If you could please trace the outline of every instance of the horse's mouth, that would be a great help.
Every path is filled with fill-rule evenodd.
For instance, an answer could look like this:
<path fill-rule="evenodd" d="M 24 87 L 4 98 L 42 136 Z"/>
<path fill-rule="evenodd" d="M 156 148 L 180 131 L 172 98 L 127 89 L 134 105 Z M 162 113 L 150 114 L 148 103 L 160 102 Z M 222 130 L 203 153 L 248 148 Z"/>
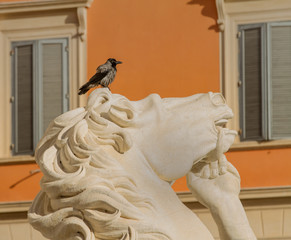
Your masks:
<path fill-rule="evenodd" d="M 227 134 L 236 135 L 237 135 L 237 131 L 228 129 L 227 127 L 226 129 L 227 122 L 228 124 L 228 119 L 231 119 L 232 117 L 231 115 L 228 115 L 224 116 L 224 118 L 219 119 L 215 121 L 214 122 L 216 129 L 219 131 L 223 128 L 226 133 L 227 131 Z"/>
<path fill-rule="evenodd" d="M 227 123 L 228 123 L 228 119 L 220 119 L 216 121 L 215 122 L 215 126 L 225 128 Z"/>
<path fill-rule="evenodd" d="M 214 122 L 218 133 L 218 140 L 216 148 L 217 148 L 218 152 L 225 153 L 223 152 L 227 151 L 234 141 L 237 134 L 237 131 L 226 128 L 226 124 L 228 123 L 228 119 L 229 119 L 233 118 L 229 115 L 225 115 L 224 117 Z M 226 149 L 225 146 L 228 146 Z"/>
<path fill-rule="evenodd" d="M 230 118 L 231 120 L 233 116 L 232 112 L 228 112 L 222 116 L 220 114 L 220 117 L 213 121 L 217 134 L 218 138 L 217 140 L 225 142 L 224 141 L 231 143 L 229 144 L 231 145 L 232 144 L 237 134 L 237 131 L 228 129 L 226 126 Z M 193 162 L 193 166 L 203 160 L 207 160 L 209 157 L 209 153 L 210 153 L 217 150 L 218 144 L 217 142 L 216 144 L 216 148 L 214 149 L 198 160 L 194 160 Z M 225 151 L 222 149 L 220 152 L 224 153 Z M 223 138 L 218 137 L 220 136 L 223 136 Z"/>

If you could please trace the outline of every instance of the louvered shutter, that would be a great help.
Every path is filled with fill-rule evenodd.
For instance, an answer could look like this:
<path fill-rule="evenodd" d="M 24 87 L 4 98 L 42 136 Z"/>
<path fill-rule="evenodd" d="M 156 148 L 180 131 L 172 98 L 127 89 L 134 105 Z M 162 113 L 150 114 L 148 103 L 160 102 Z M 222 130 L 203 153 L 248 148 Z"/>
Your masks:
<path fill-rule="evenodd" d="M 12 95 L 14 99 L 12 110 L 13 114 L 13 137 L 12 137 L 14 146 L 13 150 L 14 154 L 27 154 L 32 153 L 33 149 L 33 84 L 33 44 L 24 44 L 13 47 L 14 51 L 13 62 L 14 63 L 13 74 L 14 78 L 12 83 L 12 87 L 13 91 Z"/>
<path fill-rule="evenodd" d="M 42 106 L 40 106 L 41 129 L 40 130 L 41 137 L 48 126 L 51 120 L 52 120 L 59 115 L 68 110 L 68 102 L 66 101 L 67 89 L 67 61 L 65 47 L 65 42 L 58 40 L 52 40 L 48 41 L 41 41 L 40 43 L 42 63 L 41 70 L 42 68 L 41 74 L 42 86 L 41 88 L 42 94 L 41 98 Z"/>
<path fill-rule="evenodd" d="M 270 139 L 287 138 L 291 138 L 291 23 L 288 24 L 276 24 L 270 26 L 270 69 L 270 115 Z"/>
<path fill-rule="evenodd" d="M 262 117 L 263 113 L 262 98 L 262 93 L 263 61 L 262 56 L 263 52 L 262 26 L 245 26 L 239 30 L 242 32 L 240 44 L 240 65 L 241 72 L 240 76 L 242 84 L 240 88 L 240 110 L 242 133 L 241 140 L 259 140 L 263 138 L 263 132 Z"/>

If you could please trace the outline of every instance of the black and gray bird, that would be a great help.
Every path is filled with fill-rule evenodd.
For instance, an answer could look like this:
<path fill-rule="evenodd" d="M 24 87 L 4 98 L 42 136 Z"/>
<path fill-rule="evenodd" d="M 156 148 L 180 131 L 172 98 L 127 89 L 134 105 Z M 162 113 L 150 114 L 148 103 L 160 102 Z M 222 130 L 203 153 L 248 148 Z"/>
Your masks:
<path fill-rule="evenodd" d="M 106 63 L 99 66 L 96 70 L 96 74 L 90 78 L 90 80 L 82 86 L 79 90 L 78 94 L 81 95 L 86 93 L 90 89 L 99 85 L 101 85 L 103 87 L 107 87 L 113 82 L 117 71 L 116 66 L 117 64 L 121 64 L 123 62 L 117 60 L 113 58 L 109 58 L 106 62 Z"/>

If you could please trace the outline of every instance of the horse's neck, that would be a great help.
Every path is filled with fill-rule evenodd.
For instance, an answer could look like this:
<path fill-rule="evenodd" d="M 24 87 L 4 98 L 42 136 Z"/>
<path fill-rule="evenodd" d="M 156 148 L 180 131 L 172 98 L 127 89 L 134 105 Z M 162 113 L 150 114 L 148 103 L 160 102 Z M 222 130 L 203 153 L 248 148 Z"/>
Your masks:
<path fill-rule="evenodd" d="M 162 216 L 166 216 L 170 210 L 178 209 L 184 211 L 189 211 L 181 202 L 174 191 L 172 189 L 169 183 L 159 178 L 143 154 L 138 150 L 134 150 L 125 155 L 127 159 L 123 162 L 127 162 L 124 166 L 136 182 L 137 187 L 146 195 L 153 200 L 156 207 L 156 211 L 158 211 L 153 214 L 158 214 Z"/>
<path fill-rule="evenodd" d="M 176 194 L 171 188 L 170 184 L 159 178 L 150 165 L 142 153 L 138 150 L 134 150 L 134 149 L 125 154 L 124 168 L 128 171 L 135 181 L 138 188 L 145 194 L 154 201 L 155 209 L 155 213 L 147 213 L 148 217 L 152 219 L 152 222 L 168 232 L 172 240 L 181 239 L 185 240 L 200 239 L 206 240 L 213 239 L 209 232 L 192 211 L 185 207 L 183 203 L 179 199 Z"/>
<path fill-rule="evenodd" d="M 156 194 L 156 192 L 161 192 L 159 191 L 163 190 L 164 194 L 174 193 L 169 183 L 166 182 L 160 179 L 151 166 L 145 157 L 140 151 L 136 149 L 133 149 L 126 154 L 125 153 L 126 161 L 125 159 L 126 164 L 124 166 L 136 182 L 139 188 L 140 188 L 146 193 L 150 195 Z M 153 198 L 156 199 L 155 197 Z"/>

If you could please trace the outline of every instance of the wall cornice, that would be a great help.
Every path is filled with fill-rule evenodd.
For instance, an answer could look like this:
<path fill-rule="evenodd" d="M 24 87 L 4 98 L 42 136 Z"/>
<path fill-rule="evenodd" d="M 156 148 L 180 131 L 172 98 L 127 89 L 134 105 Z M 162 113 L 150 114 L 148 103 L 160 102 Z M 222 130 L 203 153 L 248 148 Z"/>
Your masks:
<path fill-rule="evenodd" d="M 280 187 L 276 187 L 256 188 L 246 188 L 241 190 L 240 197 L 241 200 L 258 200 L 275 199 L 290 198 L 291 200 L 291 186 L 284 186 Z M 22 201 L 18 202 L 0 202 L 0 217 L 1 219 L 1 214 L 8 213 L 12 213 L 27 212 L 32 203 L 32 201 Z M 181 192 L 176 194 L 178 195 L 178 196 L 181 201 L 186 204 L 189 203 L 193 203 L 198 202 L 196 198 L 189 192 Z"/>
<path fill-rule="evenodd" d="M 37 0 L 39 1 L 19 2 L 12 2 L 0 3 L 0 14 L 14 13 L 21 12 L 27 12 L 38 11 L 62 9 L 75 8 L 86 7 L 86 8 L 90 7 L 90 6 L 93 1 L 94 0 Z"/>
<path fill-rule="evenodd" d="M 266 199 L 287 198 L 291 198 L 291 186 L 281 186 L 277 187 L 272 187 L 252 188 L 242 188 L 239 196 L 241 200 L 245 200 Z M 198 202 L 198 200 L 193 196 L 191 192 L 181 192 L 176 194 L 178 195 L 178 196 L 183 203 Z"/>
<path fill-rule="evenodd" d="M 225 27 L 225 13 L 224 0 L 216 0 L 216 4 L 218 17 L 217 22 L 220 31 L 223 32 Z"/>
<path fill-rule="evenodd" d="M 0 158 L 0 167 L 1 165 L 16 164 L 22 164 L 31 163 L 35 163 L 35 157 L 33 156 L 12 156 L 14 157 Z"/>
<path fill-rule="evenodd" d="M 0 203 L 0 214 L 5 213 L 22 212 L 27 212 L 32 203 L 32 201 L 22 201 L 20 202 L 4 202 Z"/>

